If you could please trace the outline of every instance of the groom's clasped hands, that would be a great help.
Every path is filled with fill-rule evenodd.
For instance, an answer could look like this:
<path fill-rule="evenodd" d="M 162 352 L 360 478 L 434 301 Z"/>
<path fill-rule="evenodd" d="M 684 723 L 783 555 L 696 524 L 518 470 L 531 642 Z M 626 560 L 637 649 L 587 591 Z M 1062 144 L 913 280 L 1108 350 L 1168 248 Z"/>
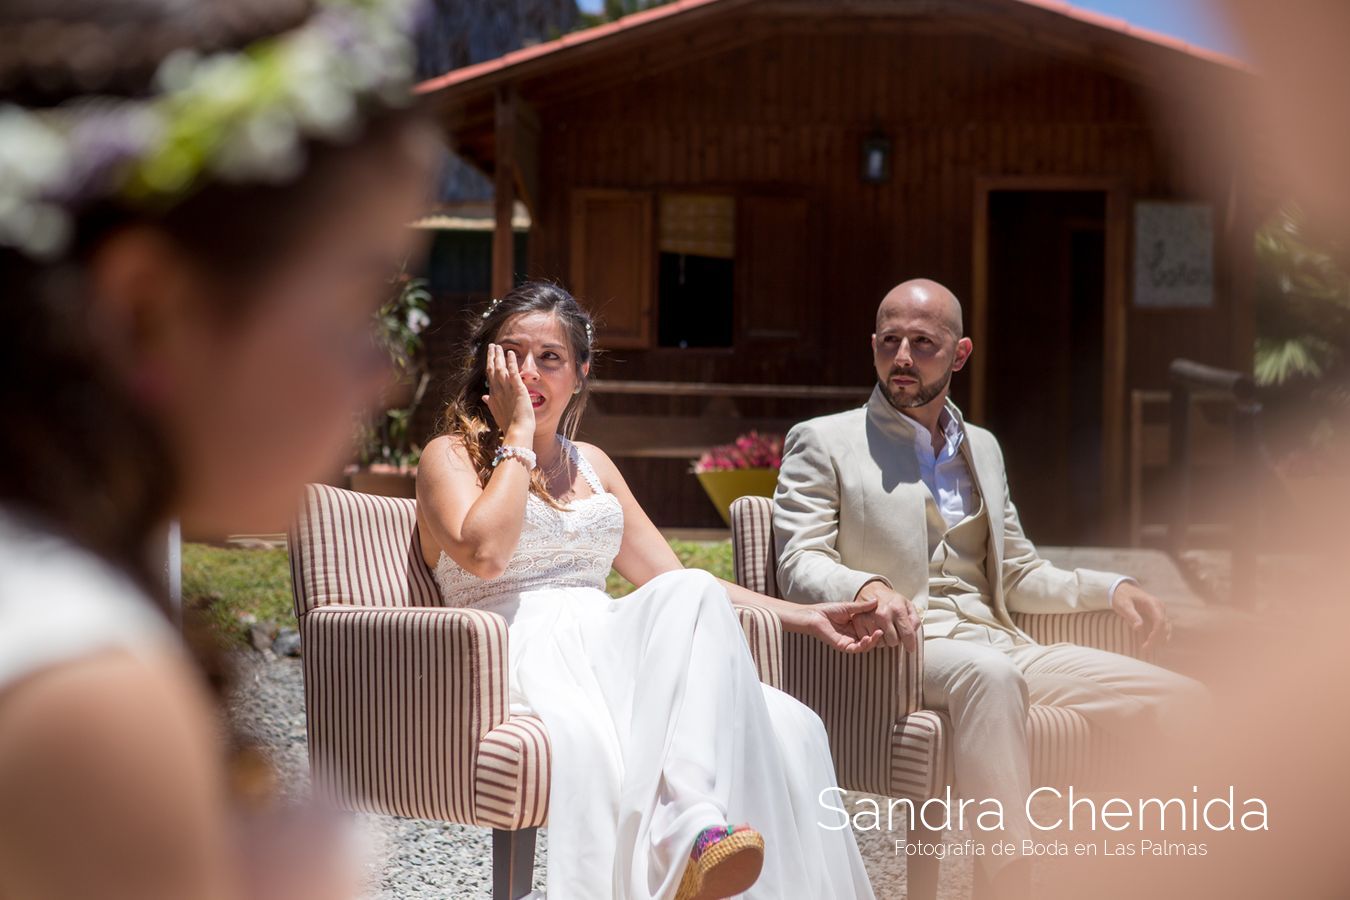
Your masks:
<path fill-rule="evenodd" d="M 921 617 L 910 599 L 880 580 L 873 580 L 865 583 L 859 590 L 851 608 L 862 612 L 853 620 L 859 635 L 879 629 L 882 633 L 882 642 L 888 646 L 903 646 L 907 651 L 916 652 Z"/>
<path fill-rule="evenodd" d="M 855 601 L 800 605 L 798 610 L 780 613 L 785 629 L 810 635 L 823 641 L 841 652 L 863 653 L 882 645 L 895 646 L 903 644 L 908 651 L 916 650 L 915 637 L 918 626 L 918 616 L 908 604 L 888 604 L 879 610 L 880 597 L 874 593 L 865 596 L 861 594 Z M 897 635 L 893 641 L 889 635 Z"/>

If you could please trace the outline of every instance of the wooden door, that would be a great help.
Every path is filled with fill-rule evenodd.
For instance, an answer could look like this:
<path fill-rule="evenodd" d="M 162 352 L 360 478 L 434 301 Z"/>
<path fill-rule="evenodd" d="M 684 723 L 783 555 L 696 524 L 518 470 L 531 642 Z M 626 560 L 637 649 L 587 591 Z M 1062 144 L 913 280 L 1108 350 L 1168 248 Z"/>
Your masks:
<path fill-rule="evenodd" d="M 1104 474 L 1103 382 L 1106 193 L 1099 191 L 1008 191 L 989 193 L 987 329 L 973 352 L 981 354 L 987 375 L 985 420 L 1003 448 L 1011 495 L 1028 536 L 1034 541 L 1053 544 L 1100 543 L 1106 535 L 1103 502 Z"/>

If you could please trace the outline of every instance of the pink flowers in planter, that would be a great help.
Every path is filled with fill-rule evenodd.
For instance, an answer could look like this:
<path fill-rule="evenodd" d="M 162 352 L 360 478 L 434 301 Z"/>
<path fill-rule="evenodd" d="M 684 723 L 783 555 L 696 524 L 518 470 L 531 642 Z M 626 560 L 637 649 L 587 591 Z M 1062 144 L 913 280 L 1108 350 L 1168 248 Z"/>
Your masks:
<path fill-rule="evenodd" d="M 692 471 L 696 473 L 757 468 L 767 468 L 776 469 L 780 467 L 784 437 L 776 434 L 762 434 L 754 430 L 740 436 L 732 443 L 714 447 L 703 453 L 695 463 Z"/>
<path fill-rule="evenodd" d="M 699 457 L 692 469 L 724 522 L 731 525 L 730 507 L 737 498 L 743 496 L 773 496 L 781 461 L 784 437 L 776 434 L 762 434 L 753 430 L 740 436 L 732 443 L 711 448 Z"/>

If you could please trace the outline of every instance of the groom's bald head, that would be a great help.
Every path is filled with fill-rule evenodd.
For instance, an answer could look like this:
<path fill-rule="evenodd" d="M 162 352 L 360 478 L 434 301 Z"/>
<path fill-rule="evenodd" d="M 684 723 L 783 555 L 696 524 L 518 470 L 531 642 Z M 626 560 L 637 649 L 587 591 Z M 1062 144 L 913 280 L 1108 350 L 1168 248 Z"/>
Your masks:
<path fill-rule="evenodd" d="M 955 295 L 943 285 L 927 278 L 916 278 L 905 281 L 894 287 L 883 299 L 877 311 L 876 328 L 878 333 L 883 331 L 885 322 L 899 318 L 918 318 L 941 324 L 950 334 L 953 341 L 959 340 L 963 335 L 962 307 Z"/>
<path fill-rule="evenodd" d="M 903 282 L 891 290 L 882 301 L 877 312 L 876 330 L 872 337 L 871 344 L 878 381 L 893 406 L 899 409 L 939 409 L 946 397 L 953 372 L 963 367 L 972 350 L 972 342 L 963 336 L 961 305 L 953 293 L 935 281 L 919 278 Z"/>

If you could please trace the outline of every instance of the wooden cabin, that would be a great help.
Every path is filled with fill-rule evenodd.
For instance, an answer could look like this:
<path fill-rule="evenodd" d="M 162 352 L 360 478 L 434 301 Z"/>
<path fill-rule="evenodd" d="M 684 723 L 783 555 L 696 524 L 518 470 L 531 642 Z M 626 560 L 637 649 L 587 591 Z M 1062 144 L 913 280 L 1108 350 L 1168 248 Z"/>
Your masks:
<path fill-rule="evenodd" d="M 1251 89 L 1252 73 L 1232 59 L 1049 0 L 684 0 L 447 73 L 422 84 L 457 153 L 494 179 L 498 226 L 492 252 L 493 293 L 526 276 L 558 278 L 597 313 L 602 323 L 597 422 L 612 416 L 621 465 L 660 525 L 719 524 L 689 470 L 689 452 L 738 424 L 787 422 L 862 402 L 875 382 L 868 345 L 877 304 L 892 285 L 918 275 L 944 282 L 962 299 L 976 355 L 953 380 L 954 398 L 970 419 L 1001 436 L 1015 498 L 1032 539 L 1050 543 L 1113 542 L 1125 537 L 1140 398 L 1156 397 L 1174 357 L 1249 370 L 1254 329 L 1248 273 L 1255 217 L 1242 125 L 1227 113 L 1233 98 Z M 529 210 L 528 258 L 523 260 L 509 224 L 517 200 Z"/>

